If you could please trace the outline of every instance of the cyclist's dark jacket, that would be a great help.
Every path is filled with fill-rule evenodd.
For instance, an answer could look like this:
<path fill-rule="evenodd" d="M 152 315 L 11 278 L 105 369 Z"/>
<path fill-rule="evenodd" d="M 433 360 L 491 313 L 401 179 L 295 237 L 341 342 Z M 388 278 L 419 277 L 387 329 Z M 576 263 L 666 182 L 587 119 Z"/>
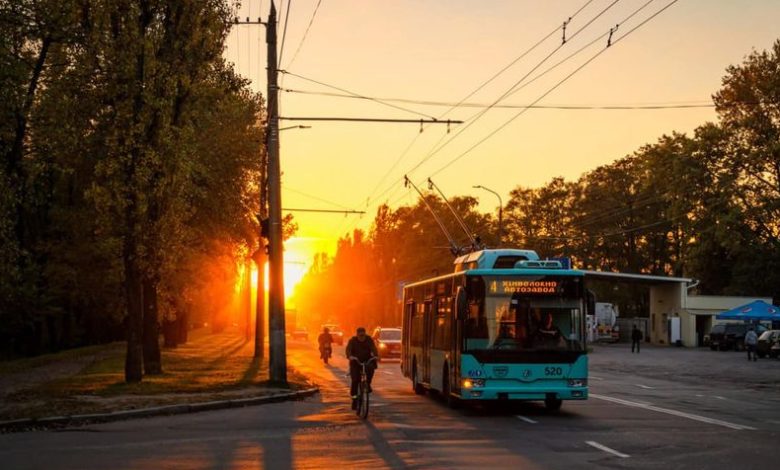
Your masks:
<path fill-rule="evenodd" d="M 372 338 L 367 335 L 365 341 L 361 341 L 355 336 L 350 339 L 346 348 L 346 353 L 347 357 L 354 356 L 361 362 L 365 362 L 372 357 L 378 357 L 378 351 Z"/>

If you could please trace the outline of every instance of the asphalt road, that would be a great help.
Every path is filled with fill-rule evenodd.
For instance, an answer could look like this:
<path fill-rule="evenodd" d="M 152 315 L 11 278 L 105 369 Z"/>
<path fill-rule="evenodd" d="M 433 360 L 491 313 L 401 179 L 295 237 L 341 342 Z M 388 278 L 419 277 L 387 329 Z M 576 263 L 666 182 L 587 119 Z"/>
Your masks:
<path fill-rule="evenodd" d="M 501 468 L 527 469 L 614 468 L 685 469 L 763 469 L 776 467 L 776 449 L 780 439 L 780 398 L 770 382 L 769 388 L 751 379 L 749 387 L 739 378 L 742 370 L 762 378 L 761 367 L 775 375 L 780 362 L 739 363 L 737 353 L 714 353 L 709 356 L 695 356 L 696 361 L 710 362 L 732 372 L 732 377 L 711 382 L 691 372 L 680 358 L 694 360 L 673 349 L 644 350 L 641 356 L 631 355 L 621 348 L 598 348 L 591 356 L 591 398 L 585 402 L 565 402 L 561 413 L 547 413 L 540 404 L 525 404 L 511 409 L 481 408 L 450 410 L 434 398 L 413 395 L 409 382 L 401 376 L 398 362 L 383 362 L 375 378 L 370 420 L 360 421 L 349 408 L 344 350 L 337 349 L 331 365 L 325 367 L 318 359 L 314 345 L 303 342 L 289 342 L 290 364 L 310 375 L 323 388 L 320 395 L 306 400 L 254 407 L 121 422 L 63 430 L 0 435 L 0 466 L 4 469 L 29 468 L 53 469 L 124 468 L 208 469 L 305 468 Z"/>

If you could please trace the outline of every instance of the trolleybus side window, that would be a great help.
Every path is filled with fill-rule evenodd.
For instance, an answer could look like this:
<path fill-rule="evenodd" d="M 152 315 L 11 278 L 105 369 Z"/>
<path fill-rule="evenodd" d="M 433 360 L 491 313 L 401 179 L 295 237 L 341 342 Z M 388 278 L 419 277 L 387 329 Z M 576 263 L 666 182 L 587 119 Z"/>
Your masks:
<path fill-rule="evenodd" d="M 411 319 L 412 325 L 412 332 L 410 340 L 412 346 L 421 347 L 423 343 L 424 327 L 423 315 L 425 304 L 413 303 L 414 311 Z"/>
<path fill-rule="evenodd" d="M 448 297 L 438 298 L 436 316 L 434 327 L 434 336 L 433 347 L 434 349 L 445 350 L 450 348 L 451 335 L 452 315 L 451 306 L 452 302 L 452 298 Z"/>

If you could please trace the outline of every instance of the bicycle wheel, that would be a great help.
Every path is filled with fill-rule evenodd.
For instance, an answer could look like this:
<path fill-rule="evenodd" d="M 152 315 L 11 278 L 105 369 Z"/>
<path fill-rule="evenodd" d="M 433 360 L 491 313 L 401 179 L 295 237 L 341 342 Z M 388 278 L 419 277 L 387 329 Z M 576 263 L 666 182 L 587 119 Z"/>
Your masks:
<path fill-rule="evenodd" d="M 358 410 L 357 411 L 359 417 L 363 419 L 367 419 L 369 408 L 369 395 L 367 386 L 365 383 L 361 383 L 360 386 Z"/>

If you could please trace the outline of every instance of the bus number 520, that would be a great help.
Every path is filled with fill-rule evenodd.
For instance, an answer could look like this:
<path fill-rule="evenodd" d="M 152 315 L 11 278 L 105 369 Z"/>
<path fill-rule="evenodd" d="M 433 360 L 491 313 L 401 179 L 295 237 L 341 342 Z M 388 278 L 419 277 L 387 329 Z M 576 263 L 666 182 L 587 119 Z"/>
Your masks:
<path fill-rule="evenodd" d="M 561 367 L 545 367 L 545 376 L 558 376 L 563 374 L 563 371 Z"/>

